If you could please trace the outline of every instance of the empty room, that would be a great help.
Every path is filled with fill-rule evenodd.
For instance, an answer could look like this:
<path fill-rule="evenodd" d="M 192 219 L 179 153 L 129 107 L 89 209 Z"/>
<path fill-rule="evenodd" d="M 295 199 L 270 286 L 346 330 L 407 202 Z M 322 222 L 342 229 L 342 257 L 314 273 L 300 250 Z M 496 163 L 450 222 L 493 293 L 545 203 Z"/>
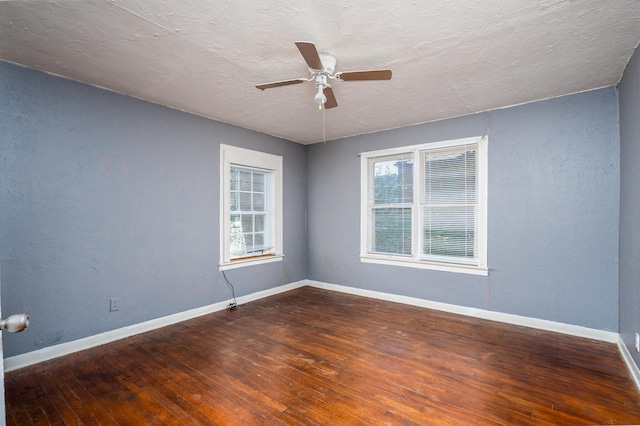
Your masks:
<path fill-rule="evenodd" d="M 640 3 L 636 0 L 391 1 L 309 1 L 59 0 L 0 2 L 0 283 L 1 315 L 0 424 L 33 425 L 435 425 L 640 424 Z"/>

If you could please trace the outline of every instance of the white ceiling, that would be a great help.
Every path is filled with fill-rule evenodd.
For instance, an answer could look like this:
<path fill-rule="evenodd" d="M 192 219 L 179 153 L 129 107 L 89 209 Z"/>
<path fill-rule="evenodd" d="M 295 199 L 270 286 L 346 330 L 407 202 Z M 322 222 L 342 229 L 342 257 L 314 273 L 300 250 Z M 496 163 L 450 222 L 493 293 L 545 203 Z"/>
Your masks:
<path fill-rule="evenodd" d="M 331 53 L 338 58 L 337 71 L 389 68 L 394 71 L 391 81 L 337 82 L 332 85 L 339 107 L 325 111 L 327 140 L 447 118 L 617 84 L 640 38 L 640 1 L 636 0 L 372 0 L 136 0 L 0 1 L 0 58 L 222 121 L 305 144 L 323 141 L 322 114 L 313 101 L 315 90 L 312 82 L 260 91 L 255 84 L 308 76 L 307 66 L 293 42 L 313 41 L 319 50 Z"/>

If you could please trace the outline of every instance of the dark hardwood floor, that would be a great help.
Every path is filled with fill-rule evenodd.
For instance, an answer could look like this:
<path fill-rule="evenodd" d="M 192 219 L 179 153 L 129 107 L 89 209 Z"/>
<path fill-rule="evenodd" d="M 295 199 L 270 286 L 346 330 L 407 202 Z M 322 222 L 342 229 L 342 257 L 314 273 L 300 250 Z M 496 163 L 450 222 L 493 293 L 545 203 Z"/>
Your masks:
<path fill-rule="evenodd" d="M 616 345 L 306 287 L 244 305 L 236 310 L 220 312 L 5 374 L 8 423 L 14 425 L 48 424 L 91 425 L 252 425 L 256 424 L 279 425 L 421 425 L 640 424 L 640 398 Z"/>

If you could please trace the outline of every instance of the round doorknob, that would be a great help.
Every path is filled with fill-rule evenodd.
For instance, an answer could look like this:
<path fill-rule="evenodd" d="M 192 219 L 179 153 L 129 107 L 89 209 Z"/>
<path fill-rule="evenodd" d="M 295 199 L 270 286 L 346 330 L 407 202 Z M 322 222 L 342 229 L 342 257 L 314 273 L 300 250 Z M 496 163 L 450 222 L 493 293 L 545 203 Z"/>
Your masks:
<path fill-rule="evenodd" d="M 26 314 L 17 314 L 9 317 L 0 321 L 0 330 L 5 330 L 12 333 L 16 332 L 20 332 L 27 328 L 29 324 L 29 316 Z"/>

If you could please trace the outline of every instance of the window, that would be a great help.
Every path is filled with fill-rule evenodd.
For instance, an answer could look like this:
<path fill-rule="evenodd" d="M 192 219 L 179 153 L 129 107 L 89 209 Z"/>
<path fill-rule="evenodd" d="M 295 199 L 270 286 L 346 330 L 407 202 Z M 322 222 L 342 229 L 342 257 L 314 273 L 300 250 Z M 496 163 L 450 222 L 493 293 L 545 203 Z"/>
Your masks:
<path fill-rule="evenodd" d="M 222 144 L 220 156 L 221 166 L 221 196 L 220 215 L 221 237 L 220 250 L 221 254 L 220 267 L 225 269 L 252 264 L 282 260 L 282 157 L 278 156 Z"/>
<path fill-rule="evenodd" d="M 396 265 L 483 275 L 487 275 L 486 233 L 487 209 L 487 137 L 476 137 L 365 153 L 361 154 L 361 227 L 361 260 L 366 262 Z"/>

